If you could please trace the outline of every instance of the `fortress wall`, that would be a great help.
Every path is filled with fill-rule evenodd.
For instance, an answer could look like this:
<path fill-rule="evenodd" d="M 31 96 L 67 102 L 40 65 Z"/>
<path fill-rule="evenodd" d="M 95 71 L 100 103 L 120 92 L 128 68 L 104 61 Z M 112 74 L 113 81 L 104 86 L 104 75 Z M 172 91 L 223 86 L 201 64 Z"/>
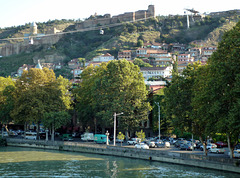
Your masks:
<path fill-rule="evenodd" d="M 137 11 L 136 13 L 135 11 L 135 16 L 136 20 L 141 19 L 145 19 L 146 17 L 146 11 Z"/>
<path fill-rule="evenodd" d="M 18 53 L 29 51 L 32 45 L 30 45 L 28 39 L 24 41 L 24 42 L 12 44 L 6 44 L 6 45 L 1 47 L 0 50 L 0 56 L 9 56 L 15 54 L 20 54 Z M 53 35 L 55 36 L 41 37 L 34 38 L 34 46 L 45 45 L 51 45 L 57 43 L 61 37 L 61 35 Z"/>
<path fill-rule="evenodd" d="M 95 17 L 97 18 L 93 20 L 86 20 L 83 22 L 76 24 L 75 27 L 78 31 L 79 30 L 87 28 L 96 27 L 98 24 L 103 25 L 108 25 L 112 23 L 119 23 L 119 21 L 125 22 L 130 21 L 134 21 L 139 19 L 143 19 L 148 17 L 155 16 L 155 9 L 154 5 L 149 5 L 147 10 L 142 10 L 134 12 L 127 12 L 123 14 L 121 14 L 114 16 L 113 15 L 112 19 L 110 14 L 106 14 L 105 13 L 104 18 Z"/>

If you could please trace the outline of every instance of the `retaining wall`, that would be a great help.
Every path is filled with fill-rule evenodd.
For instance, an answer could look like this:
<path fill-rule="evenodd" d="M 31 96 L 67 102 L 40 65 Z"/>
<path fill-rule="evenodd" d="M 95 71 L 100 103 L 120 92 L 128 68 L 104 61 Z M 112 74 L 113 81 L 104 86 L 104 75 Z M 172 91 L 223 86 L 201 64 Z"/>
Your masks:
<path fill-rule="evenodd" d="M 177 164 L 192 166 L 204 168 L 240 173 L 240 160 L 225 158 L 207 156 L 190 154 L 184 153 L 178 153 L 165 151 L 155 150 L 145 150 L 125 147 L 111 146 L 102 145 L 98 144 L 93 144 L 73 142 L 51 141 L 36 141 L 20 139 L 16 139 L 8 138 L 7 143 L 8 146 L 12 146 L 29 147 L 45 149 L 50 149 L 66 151 L 81 152 L 97 154 L 116 156 L 126 157 L 130 158 L 143 159 L 153 161 L 157 161 L 170 163 Z"/>

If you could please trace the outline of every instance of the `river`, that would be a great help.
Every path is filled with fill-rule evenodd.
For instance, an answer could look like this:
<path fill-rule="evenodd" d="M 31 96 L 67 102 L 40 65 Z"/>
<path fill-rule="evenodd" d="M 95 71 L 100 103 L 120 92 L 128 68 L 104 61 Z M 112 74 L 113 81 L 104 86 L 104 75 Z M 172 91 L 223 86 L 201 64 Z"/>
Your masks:
<path fill-rule="evenodd" d="M 126 178 L 130 177 L 134 177 L 138 178 L 145 177 L 151 178 L 156 177 L 189 177 L 200 178 L 204 177 L 211 178 L 224 178 L 239 177 L 239 174 L 236 174 L 225 172 L 198 168 L 171 164 L 156 162 L 143 160 L 101 155 L 72 152 L 26 148 L 16 147 L 0 147 L 0 177 L 94 177 L 98 178 L 105 177 L 103 178 L 112 177 L 122 177 Z"/>

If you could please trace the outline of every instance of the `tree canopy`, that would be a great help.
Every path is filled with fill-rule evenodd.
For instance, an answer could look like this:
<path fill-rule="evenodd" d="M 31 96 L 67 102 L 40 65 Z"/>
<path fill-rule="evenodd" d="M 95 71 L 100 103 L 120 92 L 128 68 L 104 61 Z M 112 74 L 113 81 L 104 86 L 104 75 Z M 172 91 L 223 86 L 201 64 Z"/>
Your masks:
<path fill-rule="evenodd" d="M 100 67 L 95 67 L 91 66 L 85 69 L 81 75 L 82 82 L 81 85 L 77 91 L 78 110 L 80 119 L 93 123 L 95 122 L 99 123 L 103 126 L 107 127 L 113 125 L 113 113 L 125 113 L 120 117 L 119 123 L 119 127 L 126 130 L 138 127 L 141 121 L 146 121 L 148 113 L 152 108 L 147 100 L 147 92 L 143 77 L 140 71 L 139 67 L 126 60 L 114 60 L 107 63 L 103 63 Z"/>

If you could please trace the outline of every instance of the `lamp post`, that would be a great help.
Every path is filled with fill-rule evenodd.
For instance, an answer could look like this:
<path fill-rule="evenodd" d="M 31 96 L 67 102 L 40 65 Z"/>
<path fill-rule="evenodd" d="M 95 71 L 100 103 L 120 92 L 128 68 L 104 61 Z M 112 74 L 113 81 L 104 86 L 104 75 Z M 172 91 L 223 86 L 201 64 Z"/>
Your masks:
<path fill-rule="evenodd" d="M 107 136 L 106 145 L 109 145 L 109 139 L 108 141 L 109 137 L 109 133 L 107 129 L 106 136 Z"/>
<path fill-rule="evenodd" d="M 155 102 L 155 103 L 158 107 L 158 113 L 159 127 L 159 141 L 160 139 L 160 107 L 159 102 Z"/>
<path fill-rule="evenodd" d="M 113 116 L 114 116 L 114 147 L 116 144 L 116 116 L 123 114 L 123 112 L 122 112 L 118 114 L 115 112 Z"/>

